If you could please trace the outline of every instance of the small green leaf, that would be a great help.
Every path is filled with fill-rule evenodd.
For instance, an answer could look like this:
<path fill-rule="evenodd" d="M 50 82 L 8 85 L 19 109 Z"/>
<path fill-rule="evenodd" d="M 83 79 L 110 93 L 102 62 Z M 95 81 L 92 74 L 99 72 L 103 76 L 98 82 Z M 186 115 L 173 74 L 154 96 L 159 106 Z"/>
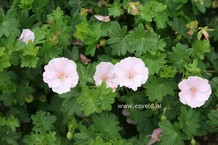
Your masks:
<path fill-rule="evenodd" d="M 194 136 L 197 135 L 197 130 L 200 126 L 200 114 L 197 112 L 191 109 L 187 110 L 183 107 L 181 109 L 181 114 L 179 118 L 181 125 L 182 123 L 181 129 L 183 129 L 183 132 L 184 130 L 187 136 L 189 140 L 190 139 Z"/>
<path fill-rule="evenodd" d="M 206 122 L 209 127 L 210 127 L 210 131 L 213 132 L 217 132 L 218 130 L 218 111 L 216 110 L 211 110 L 209 114 L 208 115 L 209 120 Z"/>
<path fill-rule="evenodd" d="M 173 78 L 175 76 L 176 72 L 176 68 L 171 66 L 164 66 L 162 71 L 160 73 L 160 77 L 163 78 Z"/>
<path fill-rule="evenodd" d="M 0 117 L 0 126 L 7 126 L 14 132 L 15 132 L 17 127 L 21 127 L 20 126 L 18 119 L 13 116 L 15 115 L 10 115 L 10 116 L 6 118 L 7 117 Z"/>
<path fill-rule="evenodd" d="M 5 126 L 0 126 L 0 144 L 3 145 L 19 145 L 18 140 L 19 139 L 21 135 L 19 133 L 12 131 L 9 127 Z"/>
<path fill-rule="evenodd" d="M 4 72 L 0 72 L 0 91 L 1 89 L 3 96 L 4 94 L 8 94 L 12 95 L 12 93 L 16 91 L 17 86 L 15 85 L 16 75 L 14 72 L 6 71 L 2 71 Z M 4 100 L 4 103 L 13 101 L 13 100 L 10 99 L 14 99 L 12 98 L 14 97 L 10 98 L 12 97 L 7 98 L 9 97 L 3 98 L 5 97 L 0 97 L 0 100 Z M 12 100 L 10 101 L 8 100 Z M 4 105 L 6 105 L 5 103 Z"/>
<path fill-rule="evenodd" d="M 181 44 L 179 43 L 176 45 L 177 46 L 172 48 L 173 52 L 169 52 L 168 55 L 169 60 L 181 71 L 184 67 L 185 64 L 190 62 L 191 61 L 190 57 L 193 53 L 193 49 L 187 47 L 187 45 Z"/>
<path fill-rule="evenodd" d="M 168 16 L 167 12 L 165 11 L 167 7 L 167 5 L 162 5 L 164 4 L 154 1 L 150 1 L 146 3 L 145 3 L 142 9 L 139 14 L 141 18 L 149 22 L 152 22 L 153 19 L 156 23 L 158 29 L 162 29 L 166 27 L 167 26 Z"/>
<path fill-rule="evenodd" d="M 17 18 L 16 20 L 17 13 L 15 9 L 11 9 L 7 12 L 6 17 L 4 14 L 2 10 L 0 10 L 1 15 L 4 17 L 3 20 L 0 20 L 0 39 L 4 34 L 7 38 L 10 34 L 16 35 L 14 36 L 18 36 L 20 32 L 19 28 L 18 30 L 19 24 L 19 22 Z"/>
<path fill-rule="evenodd" d="M 187 34 L 185 33 L 189 31 L 188 30 L 186 26 L 186 24 L 184 20 L 184 19 L 176 17 L 174 17 L 173 21 L 169 21 L 168 23 L 172 28 L 175 32 L 182 34 L 184 36 Z"/>
<path fill-rule="evenodd" d="M 159 50 L 163 50 L 163 48 L 160 48 L 160 42 L 163 43 L 159 40 L 160 36 L 150 30 L 146 31 L 145 30 L 143 24 L 139 24 L 137 28 L 125 37 L 126 40 L 129 44 L 131 49 L 129 49 L 130 54 L 131 53 L 135 53 L 136 56 L 140 56 L 148 52 L 154 54 Z"/>
<path fill-rule="evenodd" d="M 112 3 L 114 4 L 109 5 L 108 9 L 109 15 L 110 16 L 116 17 L 120 16 L 123 12 L 122 8 L 120 7 L 123 5 L 120 4 L 120 0 L 116 0 Z"/>
<path fill-rule="evenodd" d="M 76 25 L 75 28 L 76 26 L 76 31 L 74 35 L 74 36 L 82 41 L 84 41 L 84 40 L 87 36 L 90 30 L 90 28 L 89 23 L 85 20 L 83 20 L 83 21 Z"/>
<path fill-rule="evenodd" d="M 40 133 L 41 134 L 35 133 L 31 133 L 30 135 L 26 135 L 23 140 L 24 144 L 27 145 L 55 145 L 53 144 L 57 145 L 61 145 L 61 144 L 56 134 L 56 132 L 50 132 L 48 133 L 42 133 L 44 134 Z"/>
<path fill-rule="evenodd" d="M 152 75 L 156 73 L 157 74 L 158 74 L 160 69 L 163 68 L 164 64 L 168 61 L 165 60 L 166 56 L 166 54 L 162 53 L 158 53 L 154 55 L 146 54 L 143 56 L 142 57 L 143 61 L 144 61 L 146 66 L 148 67 L 149 73 L 150 74 Z"/>
<path fill-rule="evenodd" d="M 111 48 L 112 48 L 112 52 L 110 52 L 114 55 L 119 55 L 117 56 L 125 55 L 130 48 L 128 43 L 125 38 L 125 37 L 127 34 L 127 26 L 125 26 L 121 28 L 121 27 L 117 21 L 114 23 L 113 24 L 113 29 L 109 30 L 109 39 L 107 41 L 107 45 L 108 43 Z"/>
<path fill-rule="evenodd" d="M 150 77 L 150 78 L 149 82 L 145 85 L 146 90 L 146 94 L 149 98 L 149 100 L 153 102 L 153 101 L 158 100 L 156 101 L 161 102 L 163 97 L 167 95 L 172 95 L 174 94 L 174 90 L 177 88 L 177 84 L 176 84 L 175 80 L 171 79 L 158 79 L 154 77 Z"/>
<path fill-rule="evenodd" d="M 51 130 L 53 128 L 54 128 L 53 124 L 56 120 L 56 117 L 52 115 L 51 116 L 49 112 L 39 111 L 34 115 L 31 115 L 31 119 L 32 119 L 34 125 L 33 130 L 33 132 L 34 130 L 37 134 L 38 132 L 43 134 L 44 133 Z"/>
<path fill-rule="evenodd" d="M 11 63 L 10 63 L 8 54 L 5 52 L 5 48 L 4 47 L 0 47 L 0 71 L 2 71 L 6 68 L 11 66 Z"/>
<path fill-rule="evenodd" d="M 113 145 L 111 144 L 113 143 L 109 142 L 104 143 L 104 142 L 100 136 L 95 137 L 97 138 L 89 145 Z"/>
<path fill-rule="evenodd" d="M 87 128 L 84 126 L 80 124 L 79 127 L 79 131 L 80 131 L 79 133 L 75 133 L 74 137 L 75 143 L 73 144 L 78 145 L 87 145 L 93 142 L 95 138 L 95 133 L 93 129 L 93 126 L 91 126 L 88 128 Z"/>
<path fill-rule="evenodd" d="M 61 9 L 62 8 L 58 7 L 54 10 L 53 11 L 51 14 L 47 15 L 48 20 L 52 20 L 50 21 L 61 19 L 59 18 L 63 18 L 61 17 L 65 14 L 64 13 Z"/>
<path fill-rule="evenodd" d="M 203 60 L 205 55 L 205 53 L 211 52 L 210 51 L 210 45 L 209 41 L 205 40 L 197 40 L 193 42 L 192 47 L 194 51 L 194 54 L 198 57 Z"/>
<path fill-rule="evenodd" d="M 77 102 L 81 105 L 81 109 L 84 111 L 84 115 L 88 116 L 93 113 L 95 112 L 99 113 L 103 111 L 104 110 L 111 110 L 112 108 L 111 104 L 113 104 L 115 100 L 116 94 L 116 93 L 111 91 L 113 90 L 109 88 L 106 88 L 106 84 L 104 83 L 99 87 L 98 87 L 91 89 L 87 86 L 83 86 L 82 88 L 82 92 L 78 99 L 77 98 Z"/>
<path fill-rule="evenodd" d="M 77 97 L 81 94 L 75 89 L 71 90 L 70 92 L 59 95 L 62 98 L 64 98 L 63 103 L 61 103 L 62 105 L 62 110 L 66 115 L 66 117 L 70 117 L 70 119 L 72 115 L 73 116 L 76 112 L 76 114 L 80 114 L 81 112 L 80 106 L 79 105 L 76 101 Z"/>
<path fill-rule="evenodd" d="M 36 68 L 38 60 L 39 60 L 39 58 L 35 56 L 23 56 L 21 60 L 21 67 L 27 67 L 32 68 Z"/>
<path fill-rule="evenodd" d="M 39 57 L 37 56 L 39 48 L 34 46 L 36 45 L 32 42 L 30 42 L 25 46 L 25 50 L 24 48 L 23 53 L 21 57 L 21 67 L 25 67 L 34 68 L 36 67 L 39 59 Z"/>
<path fill-rule="evenodd" d="M 180 134 L 179 134 L 177 129 L 175 129 L 173 125 L 167 120 L 165 121 L 163 121 L 159 123 L 160 128 L 162 129 L 161 134 L 161 145 L 184 145 L 184 143 Z"/>
<path fill-rule="evenodd" d="M 121 138 L 120 133 L 119 135 L 119 130 L 120 132 L 121 128 L 119 125 L 118 127 L 119 123 L 119 122 L 116 116 L 112 114 L 106 113 L 101 113 L 101 114 L 93 116 L 92 118 L 94 122 L 94 127 L 93 125 L 94 130 L 95 130 L 99 132 L 100 132 L 101 136 L 105 138 L 107 140 L 116 140 Z"/>
<path fill-rule="evenodd" d="M 93 75 L 95 72 L 96 67 L 96 63 L 92 63 L 87 65 L 87 66 L 82 65 L 84 64 L 78 63 L 77 66 L 77 70 L 79 75 L 80 81 L 80 82 L 82 85 L 86 85 L 88 83 L 92 83 L 94 82 L 93 77 Z"/>

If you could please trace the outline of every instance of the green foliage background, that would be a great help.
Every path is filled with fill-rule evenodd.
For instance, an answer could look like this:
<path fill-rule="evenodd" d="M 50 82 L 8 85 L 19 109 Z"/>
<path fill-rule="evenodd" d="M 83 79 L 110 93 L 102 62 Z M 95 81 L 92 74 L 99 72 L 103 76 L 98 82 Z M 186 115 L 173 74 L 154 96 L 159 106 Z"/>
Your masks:
<path fill-rule="evenodd" d="M 218 131 L 218 113 L 217 109 L 218 95 L 218 56 L 217 52 L 218 42 L 218 0 L 212 0 L 95 0 L 2 0 L 0 4 L 0 133 L 0 145 L 16 145 L 20 144 L 33 145 L 143 145 L 148 143 L 150 139 L 147 135 L 151 134 L 153 130 L 160 127 L 162 129 L 161 141 L 156 143 L 162 145 L 177 145 L 192 144 L 201 137 Z M 108 61 L 115 63 L 128 56 L 135 56 L 143 60 L 149 70 L 149 81 L 135 92 L 125 88 L 119 88 L 114 92 L 103 84 L 99 87 L 95 86 L 93 78 L 96 66 L 99 62 Z M 42 80 L 43 67 L 52 59 L 58 57 L 66 57 L 76 62 L 79 75 L 79 84 L 68 93 L 60 95 L 53 93 Z M 196 75 L 208 79 L 212 87 L 213 92 L 206 104 L 200 108 L 193 109 L 180 103 L 178 97 L 178 84 L 182 79 Z M 126 123 L 126 117 L 121 114 L 122 110 L 116 106 L 122 104 L 150 104 L 161 104 L 161 108 L 157 109 L 127 109 L 130 113 L 129 119 L 135 121 L 135 125 Z M 35 41 L 26 44 L 18 40 L 21 31 L 26 28 L 32 29 L 35 34 Z M 98 21 L 93 15 L 111 16 L 109 22 Z M 88 64 L 84 64 L 80 57 L 81 53 L 92 61 Z M 205 32 L 209 34 L 209 41 L 204 38 Z"/>

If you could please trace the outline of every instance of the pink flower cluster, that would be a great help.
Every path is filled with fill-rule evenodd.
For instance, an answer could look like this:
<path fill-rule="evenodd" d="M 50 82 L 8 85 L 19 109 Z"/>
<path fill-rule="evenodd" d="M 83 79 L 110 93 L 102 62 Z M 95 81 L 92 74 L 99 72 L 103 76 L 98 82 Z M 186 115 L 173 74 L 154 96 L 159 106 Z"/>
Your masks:
<path fill-rule="evenodd" d="M 201 107 L 209 98 L 212 91 L 207 79 L 203 79 L 197 76 L 191 76 L 186 79 L 182 80 L 178 85 L 180 90 L 181 90 L 179 93 L 179 98 L 181 102 L 182 103 L 186 105 L 186 104 L 190 106 L 192 108 Z"/>
<path fill-rule="evenodd" d="M 101 85 L 102 82 L 105 81 L 107 85 L 107 87 L 109 87 L 113 89 L 116 89 L 119 84 L 120 88 L 124 86 L 133 90 L 136 91 L 138 87 L 139 87 L 147 81 L 148 77 L 148 68 L 147 68 L 142 60 L 138 58 L 134 57 L 128 57 L 126 58 L 121 60 L 121 61 L 114 65 L 112 63 L 108 62 L 101 62 L 98 66 L 97 64 L 96 71 L 94 77 L 95 83 L 97 86 Z"/>
<path fill-rule="evenodd" d="M 148 78 L 148 69 L 142 60 L 138 58 L 134 57 L 128 57 L 124 59 L 114 65 L 109 62 L 102 62 L 96 66 L 96 71 L 93 77 L 96 85 L 99 86 L 105 81 L 107 86 L 111 88 L 115 91 L 118 86 L 123 87 L 123 86 L 131 89 L 135 91 L 143 84 L 145 84 Z M 49 63 L 44 67 L 45 71 L 43 74 L 43 81 L 47 83 L 50 88 L 55 92 L 60 94 L 68 92 L 77 85 L 79 77 L 76 69 L 77 67 L 74 61 L 68 59 L 63 57 L 59 58 L 55 58 L 49 61 Z M 200 107 L 205 104 L 205 103 L 209 98 L 212 92 L 212 91 L 207 79 L 203 79 L 197 76 L 191 76 L 186 79 L 182 80 L 178 85 L 180 90 L 179 95 L 180 102 L 184 104 L 188 105 L 192 108 Z"/>

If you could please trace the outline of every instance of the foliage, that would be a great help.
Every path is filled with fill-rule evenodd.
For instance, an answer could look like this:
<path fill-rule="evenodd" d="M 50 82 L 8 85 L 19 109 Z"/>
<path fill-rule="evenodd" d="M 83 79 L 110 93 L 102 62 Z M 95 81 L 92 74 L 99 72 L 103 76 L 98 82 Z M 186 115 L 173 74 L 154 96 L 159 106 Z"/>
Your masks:
<path fill-rule="evenodd" d="M 168 145 L 175 145 L 193 144 L 194 140 L 199 143 L 199 138 L 218 132 L 218 118 L 217 105 L 218 91 L 217 87 L 218 83 L 218 54 L 217 50 L 218 42 L 218 18 L 217 14 L 218 4 L 217 0 L 142 0 L 138 1 L 130 0 L 56 0 L 2 0 L 0 4 L 0 135 L 0 145 L 16 145 L 20 144 L 33 145 L 60 145 L 64 144 L 87 145 L 141 145 L 148 144 L 153 130 L 161 127 L 160 141 L 155 144 Z M 105 61 L 115 64 L 124 58 L 129 56 L 141 58 L 149 72 L 148 81 L 136 91 L 123 87 L 119 87 L 115 89 L 107 88 L 106 83 L 96 86 L 93 77 L 99 63 Z M 78 85 L 65 94 L 55 94 L 43 80 L 44 67 L 52 58 L 65 57 L 76 62 L 79 79 Z M 182 80 L 195 75 L 207 79 L 212 88 L 212 93 L 209 99 L 202 107 L 194 109 L 180 102 L 178 84 Z M 19 38 L 23 29 L 31 29 L 35 35 L 35 40 L 24 44 Z M 109 22 L 96 19 L 96 15 L 109 16 Z"/>

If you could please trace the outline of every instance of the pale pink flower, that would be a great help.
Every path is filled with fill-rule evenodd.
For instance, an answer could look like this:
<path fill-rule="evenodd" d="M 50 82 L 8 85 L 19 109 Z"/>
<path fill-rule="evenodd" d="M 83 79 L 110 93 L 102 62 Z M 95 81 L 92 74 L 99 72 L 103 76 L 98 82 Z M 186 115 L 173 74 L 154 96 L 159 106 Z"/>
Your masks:
<path fill-rule="evenodd" d="M 114 70 L 114 65 L 112 63 L 108 62 L 102 62 L 96 66 L 96 70 L 94 76 L 95 83 L 97 86 L 101 85 L 103 81 L 105 81 L 107 85 L 107 87 L 109 87 L 113 89 L 116 89 L 118 85 L 114 82 L 115 78 L 113 68 Z"/>
<path fill-rule="evenodd" d="M 105 22 L 109 22 L 110 21 L 110 17 L 109 16 L 95 15 L 94 16 L 97 20 Z"/>
<path fill-rule="evenodd" d="M 86 65 L 90 63 L 91 60 L 86 57 L 85 55 L 81 54 L 80 55 L 80 59 L 83 63 L 84 64 Z"/>
<path fill-rule="evenodd" d="M 136 91 L 138 87 L 139 87 L 147 81 L 148 77 L 148 68 L 147 68 L 142 60 L 138 58 L 134 57 L 129 57 L 124 59 L 123 59 L 118 63 L 115 65 L 114 70 L 116 77 L 116 81 L 121 87 L 124 86 L 132 89 L 135 91 Z"/>
<path fill-rule="evenodd" d="M 200 106 L 204 105 L 204 104 L 209 98 L 212 91 L 207 79 L 203 79 L 197 76 L 191 76 L 187 78 L 189 79 L 185 79 L 180 82 L 178 86 L 181 91 L 180 90 L 179 95 L 181 103 L 189 105 L 192 108 L 200 107 Z"/>
<path fill-rule="evenodd" d="M 127 117 L 131 114 L 129 113 L 131 112 L 127 111 L 127 109 L 123 109 L 122 112 L 123 115 Z"/>
<path fill-rule="evenodd" d="M 154 130 L 153 131 L 151 135 L 147 135 L 151 137 L 151 139 L 149 143 L 146 145 L 151 145 L 158 141 L 160 141 L 160 138 L 161 128 L 158 128 Z"/>
<path fill-rule="evenodd" d="M 202 33 L 207 41 L 208 39 L 209 41 L 209 35 L 207 31 L 205 30 L 203 30 Z"/>
<path fill-rule="evenodd" d="M 128 109 L 123 109 L 122 112 L 123 115 L 127 117 L 126 121 L 128 124 L 136 125 L 137 123 L 133 120 L 129 118 L 128 117 L 129 117 L 131 113 L 128 111 L 126 110 Z"/>
<path fill-rule="evenodd" d="M 33 42 L 35 38 L 34 33 L 29 29 L 23 29 L 22 32 L 21 37 L 20 35 L 19 40 L 24 42 L 27 43 L 31 40 Z"/>
<path fill-rule="evenodd" d="M 137 123 L 133 120 L 129 118 L 127 118 L 126 121 L 128 124 L 136 125 Z"/>
<path fill-rule="evenodd" d="M 77 85 L 79 77 L 76 69 L 77 67 L 74 61 L 68 59 L 63 57 L 59 58 L 55 58 L 49 61 L 49 63 L 44 67 L 45 71 L 43 74 L 43 81 L 47 83 L 50 88 L 52 88 L 53 92 L 55 92 L 59 94 L 65 93 L 70 91 L 70 89 L 75 87 Z"/>

